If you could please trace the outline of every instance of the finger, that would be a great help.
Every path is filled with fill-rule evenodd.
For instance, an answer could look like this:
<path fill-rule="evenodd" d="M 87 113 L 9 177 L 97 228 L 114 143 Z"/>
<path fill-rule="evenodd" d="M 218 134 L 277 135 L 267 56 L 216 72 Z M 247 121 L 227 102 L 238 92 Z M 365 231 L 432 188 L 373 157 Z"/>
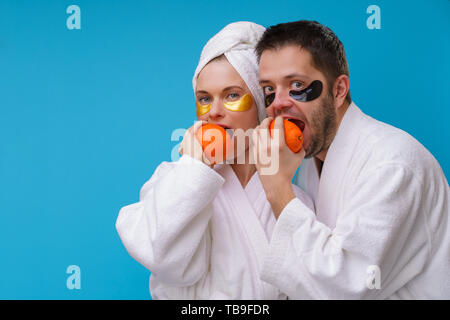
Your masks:
<path fill-rule="evenodd" d="M 188 128 L 185 132 L 184 137 L 183 135 L 183 140 L 187 138 L 186 137 L 190 135 L 191 133 L 191 131 L 192 127 Z"/>
<path fill-rule="evenodd" d="M 192 157 L 199 160 L 201 159 L 201 154 L 199 154 L 196 150 L 196 143 L 197 139 L 193 133 L 193 126 L 191 126 L 187 131 L 181 145 L 181 148 L 183 152 Z"/>
<path fill-rule="evenodd" d="M 180 145 L 180 149 L 181 151 L 186 150 L 188 150 L 188 148 L 186 148 L 187 141 L 189 140 L 189 128 L 185 133 L 182 140 Z"/>
<path fill-rule="evenodd" d="M 202 160 L 206 165 L 211 166 L 212 166 L 212 165 L 211 161 L 207 158 L 205 154 L 203 152 L 202 156 Z"/>
<path fill-rule="evenodd" d="M 201 161 L 202 158 L 203 160 L 204 155 L 202 145 L 201 145 L 199 140 L 195 137 L 193 137 L 191 141 L 192 145 L 192 147 L 194 154 L 195 158 Z"/>
<path fill-rule="evenodd" d="M 270 134 L 267 129 L 260 129 L 258 135 L 258 160 L 261 165 L 265 166 L 270 164 L 271 146 L 272 140 L 270 136 Z"/>
<path fill-rule="evenodd" d="M 270 142 L 271 136 L 272 138 L 271 133 L 269 127 L 272 120 L 273 119 L 269 117 L 269 118 L 264 119 L 260 126 L 259 135 L 259 137 L 264 137 L 265 140 Z"/>
<path fill-rule="evenodd" d="M 258 143 L 258 129 L 254 129 L 251 134 L 251 147 L 253 159 L 254 163 L 258 165 L 259 164 L 258 155 L 259 144 Z"/>
<path fill-rule="evenodd" d="M 278 129 L 279 135 L 279 140 L 280 146 L 284 145 L 285 143 L 284 124 L 283 117 L 281 116 L 277 116 L 275 119 L 274 129 Z"/>
<path fill-rule="evenodd" d="M 199 121 L 196 121 L 192 127 L 192 130 L 194 134 L 195 134 L 200 127 L 206 122 L 202 120 L 197 120 Z"/>
<path fill-rule="evenodd" d="M 264 119 L 259 126 L 260 127 L 266 129 L 268 129 L 270 125 L 270 124 L 273 119 L 272 117 L 268 117 Z"/>

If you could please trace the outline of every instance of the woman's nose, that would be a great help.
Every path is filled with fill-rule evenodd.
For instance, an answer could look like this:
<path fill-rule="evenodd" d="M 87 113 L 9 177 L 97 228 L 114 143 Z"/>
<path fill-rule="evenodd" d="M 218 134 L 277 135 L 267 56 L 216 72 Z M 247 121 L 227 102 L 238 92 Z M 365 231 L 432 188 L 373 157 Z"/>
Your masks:
<path fill-rule="evenodd" d="M 224 112 L 224 106 L 222 102 L 220 101 L 214 101 L 211 106 L 211 108 L 208 114 L 211 119 L 216 119 L 224 117 L 225 113 Z"/>

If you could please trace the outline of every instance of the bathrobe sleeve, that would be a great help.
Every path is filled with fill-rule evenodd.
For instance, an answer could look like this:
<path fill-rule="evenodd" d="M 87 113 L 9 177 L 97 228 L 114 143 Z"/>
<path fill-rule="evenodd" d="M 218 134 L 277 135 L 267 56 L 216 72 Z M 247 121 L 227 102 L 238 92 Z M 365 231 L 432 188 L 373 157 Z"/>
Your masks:
<path fill-rule="evenodd" d="M 170 163 L 164 162 L 157 168 L 150 180 L 145 183 L 140 192 L 140 201 L 122 208 L 116 222 L 116 228 L 123 243 L 130 255 L 149 270 L 163 283 L 173 286 L 188 286 L 193 284 L 201 278 L 207 270 L 209 262 L 211 237 L 207 229 L 210 218 L 213 212 L 212 202 L 224 182 L 223 178 L 212 169 L 201 162 L 184 154 L 179 161 Z"/>
<path fill-rule="evenodd" d="M 315 213 L 295 197 L 283 210 L 274 229 L 268 254 L 264 257 L 261 278 L 277 287 L 292 299 L 381 299 L 393 293 L 418 274 L 423 268 L 429 254 L 429 247 L 426 223 L 424 219 L 421 231 L 415 230 L 412 236 L 413 227 L 425 212 L 421 212 L 420 208 L 427 208 L 423 204 L 422 188 L 411 170 L 404 166 L 394 163 L 387 163 L 374 168 L 352 186 L 347 186 L 348 190 L 343 194 L 342 203 L 335 228 L 331 229 L 316 219 Z M 374 287 L 376 277 L 372 276 L 378 267 L 381 278 L 381 289 Z"/>

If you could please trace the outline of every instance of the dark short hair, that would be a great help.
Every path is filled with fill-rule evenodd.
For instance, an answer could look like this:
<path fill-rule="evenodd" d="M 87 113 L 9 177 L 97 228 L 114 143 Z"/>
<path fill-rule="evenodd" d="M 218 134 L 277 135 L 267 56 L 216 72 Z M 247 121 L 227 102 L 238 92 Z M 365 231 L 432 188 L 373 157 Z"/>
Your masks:
<path fill-rule="evenodd" d="M 313 59 L 314 66 L 325 75 L 329 85 L 330 90 L 337 77 L 343 74 L 349 76 L 348 65 L 343 44 L 331 29 L 315 21 L 301 20 L 302 21 L 284 23 L 269 27 L 265 32 L 257 44 L 255 49 L 259 61 L 262 54 L 265 50 L 276 50 L 288 45 L 296 45 L 305 49 L 310 53 Z M 345 99 L 351 104 L 350 89 Z"/>

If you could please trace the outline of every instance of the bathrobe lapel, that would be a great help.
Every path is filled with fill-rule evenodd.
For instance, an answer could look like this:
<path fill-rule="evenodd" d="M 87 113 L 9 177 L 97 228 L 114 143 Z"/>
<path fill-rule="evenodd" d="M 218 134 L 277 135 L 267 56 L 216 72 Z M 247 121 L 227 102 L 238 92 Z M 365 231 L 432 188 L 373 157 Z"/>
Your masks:
<path fill-rule="evenodd" d="M 318 220 L 333 229 L 335 226 L 338 213 L 340 211 L 342 194 L 339 190 L 346 190 L 342 187 L 345 177 L 348 173 L 349 164 L 354 154 L 355 147 L 357 146 L 359 136 L 357 136 L 353 133 L 361 131 L 357 128 L 363 115 L 359 108 L 352 103 L 347 110 L 342 120 L 337 133 L 327 153 L 320 177 L 317 195 L 315 199 L 316 215 Z M 309 170 L 314 170 L 317 176 L 317 169 L 312 158 Z"/>
<path fill-rule="evenodd" d="M 217 171 L 224 177 L 225 181 L 223 186 L 223 190 L 230 203 L 231 211 L 234 215 L 238 223 L 243 229 L 253 250 L 249 253 L 253 255 L 256 263 L 257 270 L 261 271 L 262 262 L 269 249 L 269 241 L 260 220 L 262 214 L 268 215 L 267 213 L 273 214 L 271 210 L 267 205 L 265 194 L 257 173 L 254 174 L 244 190 L 230 165 L 224 165 Z M 267 299 L 276 299 L 278 296 L 278 290 L 271 285 L 261 280 L 262 298 Z M 259 280 L 259 274 L 257 276 Z"/>
<path fill-rule="evenodd" d="M 263 190 L 261 184 L 258 189 L 257 173 L 254 174 L 244 191 L 231 166 L 227 165 L 221 169 L 225 182 L 223 189 L 227 195 L 236 217 L 245 230 L 249 240 L 254 249 L 259 266 L 261 265 L 263 257 L 268 249 L 268 241 L 260 221 L 258 220 L 259 215 L 250 201 L 248 196 L 248 194 L 253 201 L 258 198 Z M 265 200 L 265 198 L 261 198 L 261 200 Z"/>

